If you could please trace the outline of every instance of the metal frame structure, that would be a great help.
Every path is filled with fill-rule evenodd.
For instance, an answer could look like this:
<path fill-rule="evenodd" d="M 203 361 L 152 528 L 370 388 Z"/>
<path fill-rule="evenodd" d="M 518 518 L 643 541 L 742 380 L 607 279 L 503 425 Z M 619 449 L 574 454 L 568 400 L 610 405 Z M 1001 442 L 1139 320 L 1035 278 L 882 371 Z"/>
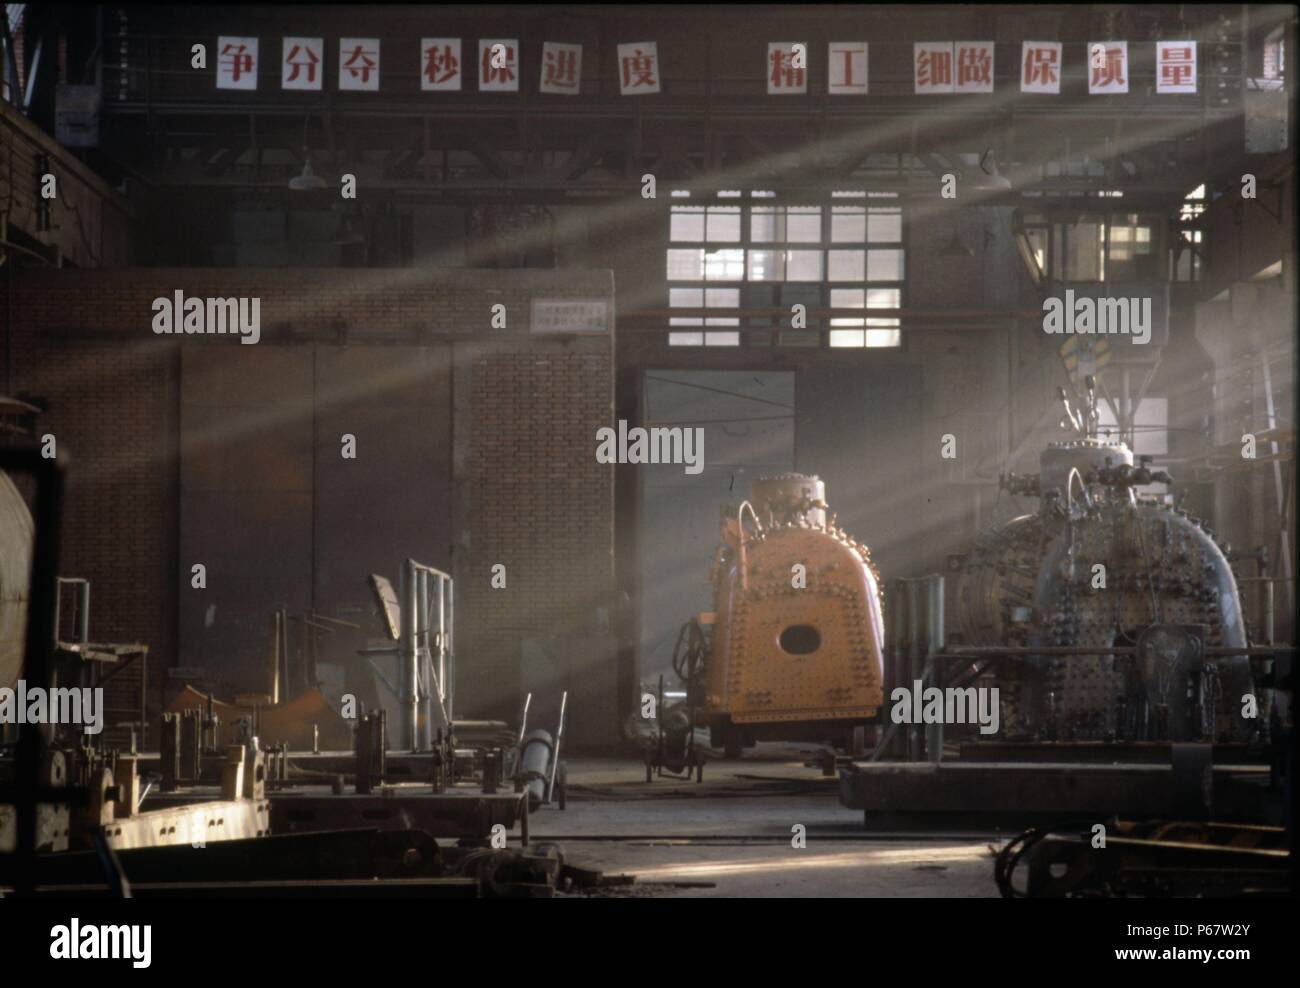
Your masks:
<path fill-rule="evenodd" d="M 103 22 L 103 94 L 107 158 L 125 172 L 162 186 L 282 187 L 311 160 L 317 171 L 362 175 L 367 188 L 446 202 L 586 202 L 638 196 L 643 173 L 700 191 L 746 187 L 805 193 L 893 177 L 894 186 L 933 194 L 933 176 L 953 172 L 966 190 L 977 187 L 990 148 L 1019 192 L 1124 189 L 1127 203 L 1144 192 L 1171 207 L 1209 174 L 1238 175 L 1253 24 L 1240 6 L 1130 10 L 1097 6 L 1048 28 L 1067 48 L 1060 96 L 1034 99 L 1018 93 L 1019 44 L 1002 40 L 995 68 L 995 92 L 976 98 L 917 97 L 912 86 L 912 42 L 975 30 L 969 7 L 931 7 L 905 32 L 894 9 L 809 8 L 802 39 L 818 54 L 836 37 L 871 36 L 871 94 L 862 98 L 828 95 L 824 57 L 811 59 L 805 95 L 767 96 L 761 47 L 735 38 L 734 15 L 723 8 L 591 7 L 573 21 L 562 8 L 448 7 L 439 30 L 472 41 L 491 25 L 521 39 L 521 86 L 515 94 L 478 93 L 469 79 L 461 93 L 421 93 L 414 14 L 376 9 L 368 29 L 386 47 L 381 95 L 341 93 L 329 78 L 320 92 L 284 92 L 266 66 L 258 92 L 216 91 L 211 70 L 192 70 L 189 51 L 195 37 L 245 31 L 264 34 L 262 56 L 276 67 L 274 37 L 255 16 L 244 27 L 160 11 Z M 1128 96 L 1087 96 L 1085 44 L 1096 38 L 1196 37 L 1202 47 L 1198 93 L 1149 99 L 1156 68 L 1134 50 Z M 664 63 L 661 94 L 627 98 L 619 93 L 616 45 L 630 37 L 655 37 Z M 537 91 L 542 42 L 558 32 L 585 45 L 581 93 L 557 97 Z M 993 6 L 975 14 L 987 35 L 1007 40 L 1029 36 L 1023 7 Z M 781 35 L 784 11 L 756 8 L 749 17 L 757 34 Z M 328 39 L 356 28 L 341 14 L 324 11 L 312 29 Z M 1109 160 L 1102 174 L 1078 173 L 1068 164 L 1084 157 Z"/>
<path fill-rule="evenodd" d="M 401 635 L 399 643 L 399 695 L 403 703 L 397 736 L 414 751 L 429 750 L 433 747 L 436 733 L 443 736 L 452 730 L 454 697 L 454 655 L 452 645 L 454 618 L 453 579 L 448 573 L 407 558 L 403 566 L 399 589 L 401 607 Z"/>
<path fill-rule="evenodd" d="M 950 680 L 948 665 L 1022 662 L 1032 656 L 1059 656 L 1082 655 L 1130 656 L 1138 654 L 1139 646 L 946 646 L 944 608 L 945 578 L 937 574 L 914 579 L 895 579 L 886 584 L 886 613 L 891 615 L 884 658 L 885 695 L 889 696 L 893 689 L 920 680 L 924 688 L 943 688 Z M 898 762 L 943 762 L 944 724 L 891 725 L 868 760 L 875 763 L 887 754 L 896 753 Z M 1280 653 L 1294 654 L 1294 646 L 1269 644 L 1239 647 L 1203 646 L 1201 654 L 1207 662 L 1242 656 L 1271 658 Z M 900 733 L 907 739 L 903 746 L 893 744 Z"/>
<path fill-rule="evenodd" d="M 556 730 L 553 736 L 540 728 L 529 733 L 527 729 L 528 716 L 532 701 L 532 692 L 526 695 L 521 709 L 519 729 L 510 773 L 514 778 L 517 791 L 528 791 L 532 802 L 537 805 L 549 805 L 556 796 L 560 810 L 567 808 L 567 771 L 561 759 L 562 744 L 567 717 L 568 692 L 564 691 L 561 696 Z M 546 752 L 548 760 L 543 768 L 529 768 L 528 748 L 538 745 Z M 539 782 L 541 786 L 540 792 L 536 787 Z"/>

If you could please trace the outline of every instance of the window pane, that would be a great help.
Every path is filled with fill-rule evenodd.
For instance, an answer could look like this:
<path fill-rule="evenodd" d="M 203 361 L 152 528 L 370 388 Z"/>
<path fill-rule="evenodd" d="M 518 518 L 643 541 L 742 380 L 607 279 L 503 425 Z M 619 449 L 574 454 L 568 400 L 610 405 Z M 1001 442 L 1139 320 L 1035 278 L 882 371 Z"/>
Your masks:
<path fill-rule="evenodd" d="M 710 288 L 705 291 L 705 305 L 709 308 L 738 308 L 740 301 L 740 288 Z M 705 326 L 737 326 L 741 323 L 738 318 L 732 317 L 711 317 L 705 320 Z"/>
<path fill-rule="evenodd" d="M 865 291 L 861 289 L 837 289 L 833 288 L 830 292 L 830 307 L 835 308 L 865 308 Z M 831 319 L 831 326 L 861 327 L 866 324 L 862 318 L 843 317 L 836 317 Z"/>
<path fill-rule="evenodd" d="M 671 216 L 670 239 L 674 241 L 702 242 L 704 238 L 704 211 L 702 207 L 673 207 Z"/>
<path fill-rule="evenodd" d="M 868 240 L 873 243 L 897 243 L 902 241 L 901 210 L 881 208 L 874 208 L 870 210 L 868 229 Z"/>
<path fill-rule="evenodd" d="M 745 251 L 737 249 L 725 249 L 709 252 L 705 257 L 705 279 L 712 281 L 738 281 L 743 280 Z"/>
<path fill-rule="evenodd" d="M 786 252 L 787 281 L 822 281 L 822 250 L 791 250 Z"/>
<path fill-rule="evenodd" d="M 821 207 L 788 207 L 786 241 L 798 243 L 817 243 L 821 241 Z"/>
<path fill-rule="evenodd" d="M 864 331 L 860 329 L 854 330 L 832 329 L 829 333 L 829 346 L 834 347 L 864 347 Z"/>
<path fill-rule="evenodd" d="M 867 329 L 866 334 L 866 347 L 898 347 L 900 343 L 900 331 L 896 329 Z"/>
<path fill-rule="evenodd" d="M 764 243 L 776 241 L 776 207 L 754 207 L 751 212 L 751 240 Z"/>
<path fill-rule="evenodd" d="M 682 281 L 703 280 L 704 250 L 686 249 L 668 249 L 667 254 L 667 278 L 671 281 Z"/>
<path fill-rule="evenodd" d="M 703 344 L 703 333 L 697 332 L 670 332 L 668 340 L 670 346 L 698 346 Z"/>
<path fill-rule="evenodd" d="M 707 240 L 711 242 L 737 242 L 741 239 L 740 226 L 740 207 L 709 207 L 707 217 Z"/>
<path fill-rule="evenodd" d="M 1040 271 L 1047 275 L 1051 274 L 1047 269 L 1047 253 L 1048 233 L 1047 229 L 1036 227 L 1026 228 L 1026 238 L 1029 244 L 1029 248 L 1033 255 Z"/>
<path fill-rule="evenodd" d="M 1138 404 L 1134 417 L 1134 455 L 1165 456 L 1168 452 L 1168 434 L 1167 425 L 1168 399 L 1163 397 L 1146 397 Z M 1118 433 L 1117 421 L 1107 402 L 1099 405 L 1098 423 L 1100 427 L 1113 433 Z"/>
<path fill-rule="evenodd" d="M 851 207 L 835 206 L 832 210 L 831 241 L 837 243 L 863 243 L 866 239 L 866 210 L 861 207 Z"/>
<path fill-rule="evenodd" d="M 867 308 L 875 308 L 896 309 L 901 307 L 901 294 L 899 289 L 893 288 L 886 289 L 876 288 L 867 289 Z"/>
<path fill-rule="evenodd" d="M 703 308 L 703 290 L 691 288 L 669 288 L 669 301 L 670 307 L 679 308 Z M 672 317 L 669 325 L 678 326 L 697 326 L 702 324 L 702 320 L 698 317 Z"/>
<path fill-rule="evenodd" d="M 867 277 L 867 281 L 903 281 L 903 252 L 900 248 L 892 250 L 870 250 L 869 255 Z"/>
<path fill-rule="evenodd" d="M 784 275 L 783 252 L 768 250 L 749 250 L 748 255 L 748 281 L 769 282 L 783 280 Z"/>
<path fill-rule="evenodd" d="M 1167 408 L 1168 403 L 1166 398 L 1146 397 L 1137 405 L 1134 421 L 1135 430 L 1134 455 L 1150 455 L 1162 457 L 1168 454 Z"/>
<path fill-rule="evenodd" d="M 706 345 L 715 346 L 738 346 L 740 342 L 738 332 L 709 332 L 705 334 L 705 341 Z"/>
<path fill-rule="evenodd" d="M 1063 228 L 1066 239 L 1067 261 L 1065 281 L 1099 281 L 1104 279 L 1104 266 L 1103 249 L 1104 224 L 1097 222 L 1080 222 Z"/>
<path fill-rule="evenodd" d="M 828 255 L 828 281 L 864 281 L 866 251 L 861 250 L 829 250 Z M 898 280 L 896 279 L 873 278 L 873 280 Z M 873 252 L 873 265 L 875 255 L 882 252 Z"/>

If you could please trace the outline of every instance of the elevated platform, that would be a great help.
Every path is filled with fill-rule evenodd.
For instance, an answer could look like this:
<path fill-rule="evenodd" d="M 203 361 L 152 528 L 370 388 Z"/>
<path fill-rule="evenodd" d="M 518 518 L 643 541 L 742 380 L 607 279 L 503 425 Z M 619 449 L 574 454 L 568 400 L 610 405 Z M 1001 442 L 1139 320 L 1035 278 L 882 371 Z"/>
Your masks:
<path fill-rule="evenodd" d="M 310 785 L 267 791 L 271 835 L 361 829 L 422 831 L 432 837 L 476 841 L 488 840 L 495 825 L 501 825 L 508 834 L 518 825 L 526 842 L 527 796 L 509 791 L 487 795 L 476 787 L 453 788 L 435 793 L 427 784 L 386 784 L 367 794 L 356 793 L 349 787 L 337 793 L 328 785 Z M 220 798 L 217 786 L 182 787 L 171 793 L 150 794 L 141 808 L 145 810 L 192 805 Z"/>
<path fill-rule="evenodd" d="M 954 814 L 967 818 L 981 817 L 1012 824 L 1050 817 L 1095 816 L 1099 822 L 1116 814 L 1130 818 L 1174 817 L 1188 819 L 1266 820 L 1276 817 L 1282 796 L 1270 788 L 1270 768 L 1265 765 L 1212 763 L 1207 745 L 1194 752 L 1177 751 L 1169 763 L 1027 762 L 851 762 L 839 772 L 841 804 L 862 811 L 868 829 L 908 815 Z"/>

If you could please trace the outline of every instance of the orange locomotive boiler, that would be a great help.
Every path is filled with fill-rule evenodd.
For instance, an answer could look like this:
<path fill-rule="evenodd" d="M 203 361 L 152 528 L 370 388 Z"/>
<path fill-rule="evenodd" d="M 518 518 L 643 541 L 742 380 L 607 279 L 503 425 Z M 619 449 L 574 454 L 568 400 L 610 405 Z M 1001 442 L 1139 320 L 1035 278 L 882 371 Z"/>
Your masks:
<path fill-rule="evenodd" d="M 879 581 L 867 549 L 828 520 L 824 483 L 814 475 L 784 474 L 755 481 L 751 499 L 723 516 L 722 539 L 711 575 L 715 590 L 714 626 L 706 661 L 692 691 L 710 726 L 711 743 L 733 758 L 760 740 L 799 740 L 834 743 L 860 756 L 874 728 L 882 703 L 883 617 Z"/>

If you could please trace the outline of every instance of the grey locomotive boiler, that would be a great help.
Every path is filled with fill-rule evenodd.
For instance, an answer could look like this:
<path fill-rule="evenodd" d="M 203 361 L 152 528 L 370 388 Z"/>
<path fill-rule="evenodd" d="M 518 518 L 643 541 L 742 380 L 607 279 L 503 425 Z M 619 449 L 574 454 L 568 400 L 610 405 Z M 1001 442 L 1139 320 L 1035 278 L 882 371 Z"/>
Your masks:
<path fill-rule="evenodd" d="M 999 686 L 1005 738 L 1077 740 L 1251 740 L 1268 720 L 1256 703 L 1249 657 L 1222 653 L 1249 644 L 1237 582 L 1223 550 L 1199 520 L 1157 498 L 1139 495 L 1137 488 L 1172 478 L 1134 455 L 1125 443 L 1097 434 L 1095 401 L 1075 438 L 1050 443 L 1041 453 L 1039 474 L 1003 476 L 1002 487 L 1014 494 L 1038 497 L 1038 510 L 1016 517 L 986 533 L 958 563 L 949 619 L 951 633 L 965 645 L 1014 648 L 1016 661 L 1001 661 L 983 675 L 986 684 Z"/>

